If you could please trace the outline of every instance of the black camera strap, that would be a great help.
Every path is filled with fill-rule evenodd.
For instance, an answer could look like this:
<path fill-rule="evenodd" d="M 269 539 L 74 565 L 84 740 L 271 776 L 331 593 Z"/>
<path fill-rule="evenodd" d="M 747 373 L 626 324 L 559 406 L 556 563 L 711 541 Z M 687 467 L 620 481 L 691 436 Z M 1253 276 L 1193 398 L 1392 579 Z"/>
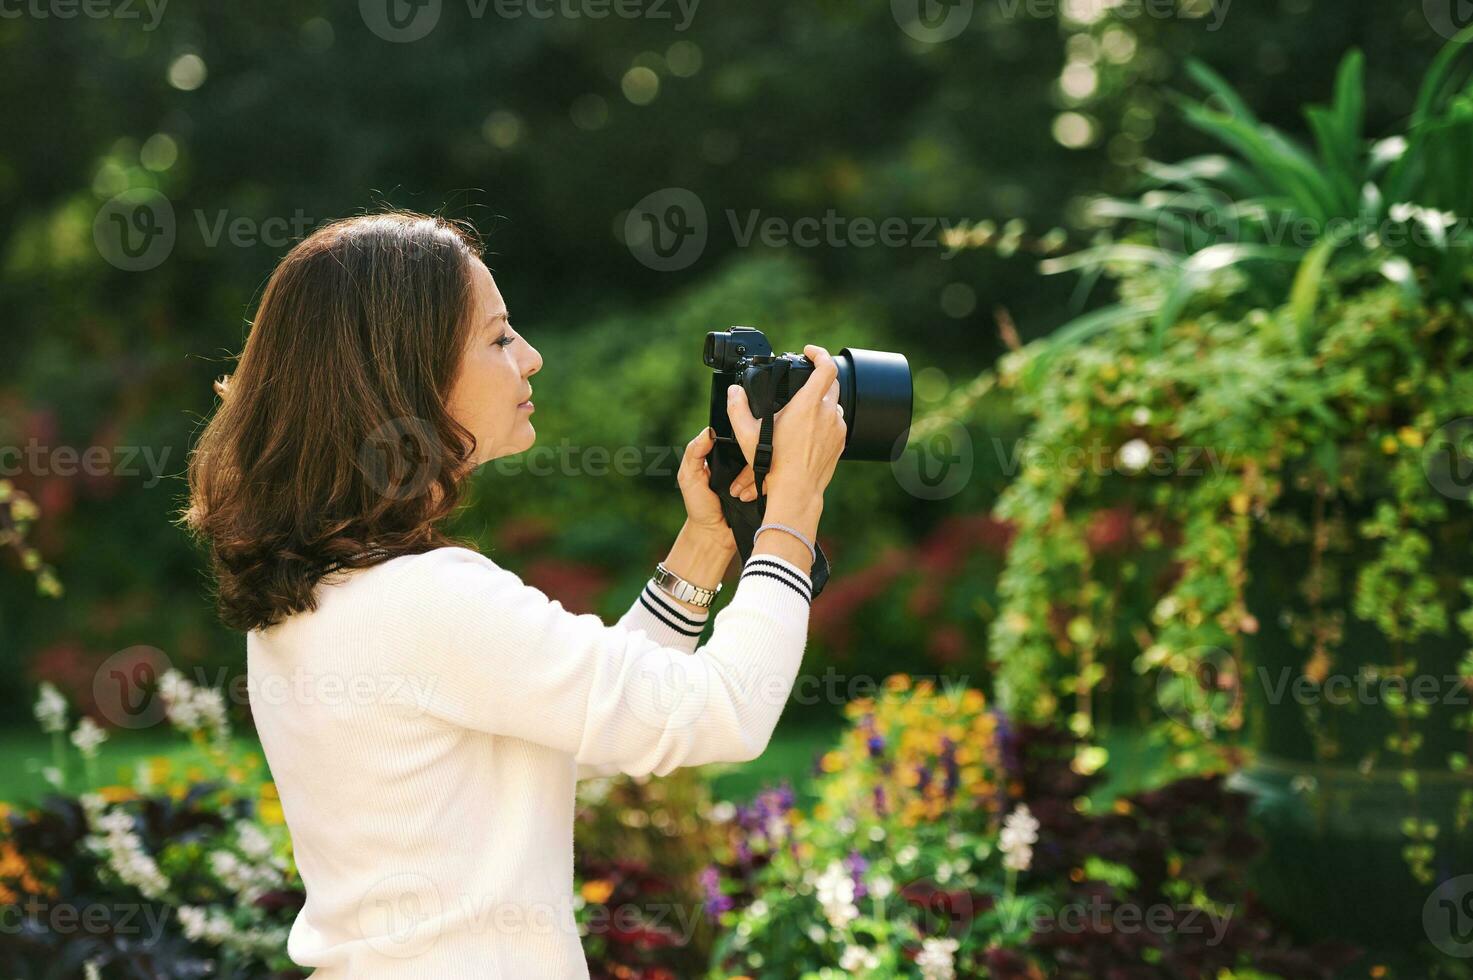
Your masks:
<path fill-rule="evenodd" d="M 765 493 L 765 478 L 770 470 L 772 457 L 772 443 L 774 423 L 771 415 L 761 417 L 759 440 L 752 465 L 755 478 L 756 488 L 760 496 Z"/>
<path fill-rule="evenodd" d="M 720 502 L 724 516 L 737 544 L 743 565 L 751 558 L 756 530 L 764 523 L 767 499 L 763 483 L 771 467 L 774 405 L 786 403 L 789 381 L 785 365 L 779 371 L 774 388 L 778 395 L 773 398 L 773 391 L 749 393 L 752 411 L 760 420 L 759 442 L 752 463 L 758 494 L 757 500 L 748 502 L 732 496 L 728 490 L 747 465 L 745 454 L 735 439 L 719 435 L 708 460 L 711 477 L 710 486 Z M 812 595 L 817 598 L 829 577 L 830 569 L 827 557 L 821 547 L 815 545 L 817 551 L 809 576 L 813 586 Z M 724 402 L 725 386 L 719 380 L 713 383 L 720 386 L 716 392 Z"/>

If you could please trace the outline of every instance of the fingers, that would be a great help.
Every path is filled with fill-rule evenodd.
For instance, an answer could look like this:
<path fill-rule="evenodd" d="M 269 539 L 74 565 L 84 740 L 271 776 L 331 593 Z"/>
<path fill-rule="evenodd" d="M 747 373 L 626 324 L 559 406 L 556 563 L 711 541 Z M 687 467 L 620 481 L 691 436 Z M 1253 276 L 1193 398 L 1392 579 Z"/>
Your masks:
<path fill-rule="evenodd" d="M 705 461 L 714 446 L 714 431 L 708 426 L 687 444 L 677 475 L 678 479 L 683 481 L 702 477 L 705 472 Z"/>
<path fill-rule="evenodd" d="M 740 434 L 757 428 L 758 424 L 751 411 L 750 405 L 745 391 L 741 385 L 733 384 L 728 387 L 728 401 L 727 412 L 734 432 Z"/>
<path fill-rule="evenodd" d="M 814 363 L 814 370 L 804 384 L 789 402 L 795 401 L 806 396 L 816 401 L 832 390 L 837 398 L 837 364 L 827 350 L 821 346 L 809 344 L 804 347 L 805 356 Z"/>
<path fill-rule="evenodd" d="M 739 475 L 729 488 L 730 495 L 749 502 L 756 500 L 758 495 L 753 468 L 749 464 Z"/>

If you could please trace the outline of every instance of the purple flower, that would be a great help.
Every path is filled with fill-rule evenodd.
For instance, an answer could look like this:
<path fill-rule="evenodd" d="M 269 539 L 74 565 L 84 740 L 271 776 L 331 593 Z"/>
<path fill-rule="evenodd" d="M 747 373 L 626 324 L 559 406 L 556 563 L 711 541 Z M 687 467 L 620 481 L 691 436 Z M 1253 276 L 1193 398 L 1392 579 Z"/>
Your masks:
<path fill-rule="evenodd" d="M 945 771 L 945 779 L 944 788 L 948 797 L 954 794 L 959 784 L 959 766 L 956 759 L 956 744 L 948 737 L 943 737 L 942 746 L 941 761 Z"/>
<path fill-rule="evenodd" d="M 844 862 L 851 874 L 854 885 L 854 895 L 856 899 L 861 899 L 867 896 L 867 890 L 862 877 L 869 867 L 869 862 L 856 850 L 852 850 Z"/>
<path fill-rule="evenodd" d="M 715 865 L 708 865 L 699 873 L 699 881 L 705 894 L 704 908 L 709 918 L 716 921 L 722 913 L 733 908 L 734 904 L 733 900 L 722 892 L 720 872 Z"/>
<path fill-rule="evenodd" d="M 877 814 L 882 816 L 886 814 L 887 808 L 886 795 L 883 786 L 877 785 L 873 788 L 874 804 Z"/>

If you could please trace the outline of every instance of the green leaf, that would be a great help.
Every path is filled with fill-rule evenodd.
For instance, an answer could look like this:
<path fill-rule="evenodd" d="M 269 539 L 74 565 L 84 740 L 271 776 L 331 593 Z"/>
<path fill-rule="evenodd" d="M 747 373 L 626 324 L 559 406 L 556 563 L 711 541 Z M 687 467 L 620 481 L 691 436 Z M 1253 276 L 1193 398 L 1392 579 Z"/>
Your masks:
<path fill-rule="evenodd" d="M 1332 236 L 1323 239 L 1314 246 L 1304 258 L 1296 274 L 1291 292 L 1290 303 L 1291 321 L 1294 325 L 1296 346 L 1302 350 L 1305 338 L 1312 332 L 1314 313 L 1330 258 L 1343 242 L 1340 238 Z"/>
<path fill-rule="evenodd" d="M 1039 268 L 1043 274 L 1050 275 L 1104 265 L 1110 263 L 1140 264 L 1168 268 L 1176 264 L 1178 258 L 1159 248 L 1119 243 L 1111 243 L 1041 262 Z"/>

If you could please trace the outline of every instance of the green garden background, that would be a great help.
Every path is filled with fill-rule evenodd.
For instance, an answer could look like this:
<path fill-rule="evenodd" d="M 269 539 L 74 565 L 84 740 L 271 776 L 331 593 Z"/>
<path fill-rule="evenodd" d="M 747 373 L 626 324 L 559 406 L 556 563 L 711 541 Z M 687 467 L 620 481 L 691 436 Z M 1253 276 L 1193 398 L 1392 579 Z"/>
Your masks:
<path fill-rule="evenodd" d="M 516 323 L 547 361 L 537 383 L 539 450 L 484 468 L 454 529 L 572 610 L 618 617 L 681 526 L 673 460 L 707 419 L 706 331 L 758 326 L 784 351 L 810 343 L 903 351 L 914 370 L 916 426 L 899 461 L 841 465 L 820 533 L 834 576 L 816 603 L 799 689 L 766 756 L 749 766 L 593 786 L 579 827 L 581 896 L 595 977 L 1473 976 L 1470 743 L 1467 443 L 1473 406 L 1473 313 L 1464 215 L 1473 214 L 1473 118 L 1459 0 L 975 0 L 845 3 L 514 2 L 162 4 L 30 0 L 0 8 L 0 544 L 0 800 L 6 801 L 0 883 L 7 899 L 191 909 L 141 946 L 120 927 L 0 931 L 0 966 L 16 977 L 70 976 L 297 976 L 280 945 L 301 890 L 244 702 L 244 641 L 215 623 L 203 557 L 177 525 L 187 453 L 243 340 L 266 276 L 294 241 L 327 220 L 391 206 L 472 221 Z M 1315 698 L 1263 703 L 1250 679 L 1263 666 L 1322 687 L 1328 677 L 1442 679 L 1430 701 L 1386 694 L 1338 714 Z M 1100 900 L 1109 910 L 1171 908 L 1167 927 L 1040 928 Z M 151 854 L 170 886 L 150 887 L 117 870 L 106 818 Z M 177 707 L 220 690 L 220 719 L 189 722 Z M 210 861 L 222 849 L 265 870 L 244 882 Z M 640 910 L 635 928 L 602 927 L 595 912 L 619 905 Z M 1223 915 L 1223 934 L 1194 930 L 1185 910 Z M 106 742 L 68 738 L 82 716 L 106 731 Z M 701 910 L 687 930 L 649 910 Z M 635 472 L 608 464 L 621 446 L 638 449 Z M 171 667 L 189 684 L 156 692 Z"/>

